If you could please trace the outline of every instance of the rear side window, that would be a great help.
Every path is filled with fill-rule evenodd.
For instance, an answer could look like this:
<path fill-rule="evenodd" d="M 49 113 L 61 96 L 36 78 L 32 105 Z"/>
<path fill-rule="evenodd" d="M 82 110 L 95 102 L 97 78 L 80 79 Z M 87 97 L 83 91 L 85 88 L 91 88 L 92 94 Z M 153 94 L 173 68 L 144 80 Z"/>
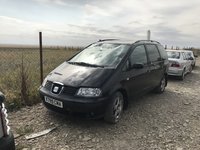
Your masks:
<path fill-rule="evenodd" d="M 156 46 L 154 45 L 149 45 L 151 44 L 147 45 L 146 46 L 147 50 L 150 61 L 152 62 L 160 60 L 160 55 Z"/>
<path fill-rule="evenodd" d="M 188 57 L 187 56 L 183 51 L 182 53 L 184 61 L 185 59 L 186 61 Z"/>
<path fill-rule="evenodd" d="M 144 45 L 139 45 L 141 46 L 137 46 L 133 51 L 130 57 L 130 60 L 131 66 L 135 64 L 147 64 L 147 58 L 145 49 Z"/>
<path fill-rule="evenodd" d="M 186 53 L 189 57 L 190 59 L 190 57 L 194 57 L 194 56 L 193 52 L 186 52 Z"/>
<path fill-rule="evenodd" d="M 164 60 L 168 59 L 167 53 L 166 52 L 163 46 L 161 45 L 157 45 L 161 56 L 163 60 L 164 58 Z"/>

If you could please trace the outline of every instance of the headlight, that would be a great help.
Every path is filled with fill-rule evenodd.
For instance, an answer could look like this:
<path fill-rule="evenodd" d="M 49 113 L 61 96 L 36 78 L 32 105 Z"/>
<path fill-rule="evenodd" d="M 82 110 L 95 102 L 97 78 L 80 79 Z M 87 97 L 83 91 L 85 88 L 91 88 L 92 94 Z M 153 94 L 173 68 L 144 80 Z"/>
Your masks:
<path fill-rule="evenodd" d="M 42 86 L 43 87 L 44 87 L 47 81 L 47 79 L 46 77 L 43 81 Z"/>
<path fill-rule="evenodd" d="M 101 90 L 98 88 L 80 88 L 77 93 L 78 96 L 89 97 L 97 97 L 101 95 Z"/>

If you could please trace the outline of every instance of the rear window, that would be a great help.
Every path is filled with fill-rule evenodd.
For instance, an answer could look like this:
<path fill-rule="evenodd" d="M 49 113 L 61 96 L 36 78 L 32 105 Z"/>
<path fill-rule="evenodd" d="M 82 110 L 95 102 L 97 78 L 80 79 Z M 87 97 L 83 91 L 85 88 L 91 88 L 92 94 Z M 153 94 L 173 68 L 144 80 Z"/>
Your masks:
<path fill-rule="evenodd" d="M 158 61 L 160 59 L 160 55 L 156 46 L 154 45 L 146 45 L 146 46 L 148 53 L 149 58 L 151 62 Z"/>
<path fill-rule="evenodd" d="M 167 51 L 168 58 L 180 59 L 180 52 L 172 51 Z"/>

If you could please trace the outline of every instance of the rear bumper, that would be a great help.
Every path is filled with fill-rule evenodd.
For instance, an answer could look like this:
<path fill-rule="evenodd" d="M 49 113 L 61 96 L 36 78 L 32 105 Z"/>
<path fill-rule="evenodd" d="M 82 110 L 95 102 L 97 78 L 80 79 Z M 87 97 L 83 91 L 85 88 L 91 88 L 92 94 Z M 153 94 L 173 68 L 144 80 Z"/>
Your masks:
<path fill-rule="evenodd" d="M 104 113 L 109 100 L 110 99 L 106 97 L 94 98 L 86 98 L 71 96 L 61 95 L 57 95 L 53 94 L 49 91 L 45 90 L 44 88 L 40 88 L 40 96 L 43 102 L 43 103 L 47 108 L 57 112 L 63 113 L 64 112 L 73 112 L 88 113 L 92 113 L 97 114 L 99 115 Z M 49 97 L 62 102 L 63 104 L 63 108 L 60 108 L 45 102 L 45 96 Z"/>
<path fill-rule="evenodd" d="M 175 67 L 169 67 L 168 71 L 168 75 L 173 76 L 182 76 L 183 70 L 184 69 L 173 68 Z"/>
<path fill-rule="evenodd" d="M 10 135 L 2 138 L 0 140 L 0 150 L 15 150 L 15 146 L 13 134 L 11 132 Z"/>

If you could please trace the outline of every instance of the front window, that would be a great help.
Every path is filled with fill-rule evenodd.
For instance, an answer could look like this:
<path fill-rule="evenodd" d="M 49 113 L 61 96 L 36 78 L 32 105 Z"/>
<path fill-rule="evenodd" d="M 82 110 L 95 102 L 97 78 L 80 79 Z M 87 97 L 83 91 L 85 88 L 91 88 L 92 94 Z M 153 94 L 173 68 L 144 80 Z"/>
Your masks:
<path fill-rule="evenodd" d="M 144 45 L 139 45 L 141 46 L 137 46 L 134 50 L 130 57 L 131 66 L 133 66 L 135 64 L 143 64 L 143 65 L 147 64 L 147 58 L 145 49 Z"/>
<path fill-rule="evenodd" d="M 149 57 L 150 61 L 153 62 L 158 61 L 160 59 L 160 55 L 156 46 L 157 45 L 150 44 L 148 45 L 146 45 L 147 50 Z"/>
<path fill-rule="evenodd" d="M 180 59 L 180 52 L 172 51 L 167 51 L 168 58 Z"/>
<path fill-rule="evenodd" d="M 130 45 L 124 44 L 120 44 L 102 43 L 96 43 L 98 44 L 94 44 L 88 47 L 78 54 L 68 61 L 68 63 L 80 65 L 84 65 L 100 67 L 110 67 L 115 68 L 121 61 L 126 54 L 128 50 L 130 47 Z"/>

